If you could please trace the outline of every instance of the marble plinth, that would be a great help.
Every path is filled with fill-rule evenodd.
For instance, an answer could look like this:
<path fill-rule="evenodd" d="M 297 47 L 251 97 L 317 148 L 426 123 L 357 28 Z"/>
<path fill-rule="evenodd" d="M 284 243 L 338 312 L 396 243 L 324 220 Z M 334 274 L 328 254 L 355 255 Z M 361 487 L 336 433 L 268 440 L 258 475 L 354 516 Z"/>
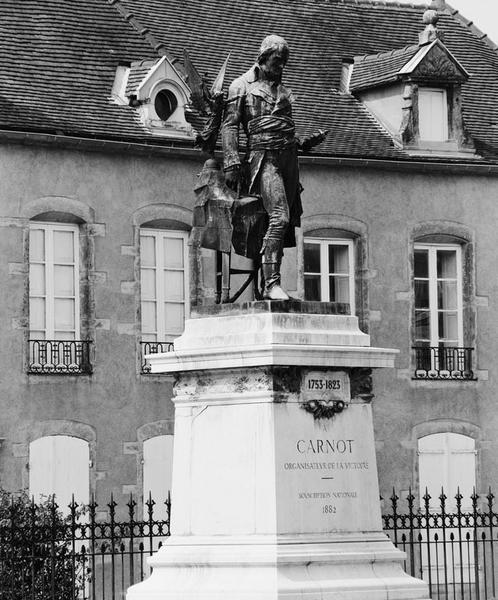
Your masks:
<path fill-rule="evenodd" d="M 394 547 L 382 530 L 369 388 L 369 367 L 393 366 L 394 351 L 369 348 L 369 337 L 359 331 L 355 317 L 322 312 L 328 308 L 309 306 L 309 311 L 287 311 L 276 303 L 260 303 L 246 312 L 232 307 L 217 315 L 204 315 L 187 323 L 186 332 L 175 344 L 175 353 L 151 357 L 154 372 L 176 372 L 175 399 L 175 437 L 172 500 L 171 538 L 149 561 L 154 570 L 150 578 L 128 590 L 127 600 L 189 599 L 272 600 L 279 598 L 319 600 L 396 600 L 429 598 L 426 584 L 403 573 L 404 554 Z M 326 419 L 320 410 L 334 406 L 343 410 Z M 250 354 L 256 344 L 260 354 Z M 340 361 L 341 348 L 347 358 Z"/>

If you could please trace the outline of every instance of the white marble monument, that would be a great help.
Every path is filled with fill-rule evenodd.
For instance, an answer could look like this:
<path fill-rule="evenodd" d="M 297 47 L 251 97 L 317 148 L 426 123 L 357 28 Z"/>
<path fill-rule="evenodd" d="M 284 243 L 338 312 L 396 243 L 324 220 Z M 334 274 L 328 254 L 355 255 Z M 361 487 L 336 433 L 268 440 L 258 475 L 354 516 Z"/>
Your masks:
<path fill-rule="evenodd" d="M 369 368 L 393 367 L 395 351 L 370 347 L 369 336 L 359 331 L 356 317 L 333 314 L 334 304 L 265 302 L 220 307 L 216 313 L 187 321 L 185 332 L 175 343 L 175 352 L 149 357 L 153 372 L 177 373 L 171 535 L 167 542 L 150 561 L 154 573 L 145 581 L 128 589 L 127 600 L 275 600 L 282 597 L 288 600 L 381 600 L 428 599 L 427 584 L 403 573 L 404 554 L 396 549 L 382 530 L 369 387 Z"/>

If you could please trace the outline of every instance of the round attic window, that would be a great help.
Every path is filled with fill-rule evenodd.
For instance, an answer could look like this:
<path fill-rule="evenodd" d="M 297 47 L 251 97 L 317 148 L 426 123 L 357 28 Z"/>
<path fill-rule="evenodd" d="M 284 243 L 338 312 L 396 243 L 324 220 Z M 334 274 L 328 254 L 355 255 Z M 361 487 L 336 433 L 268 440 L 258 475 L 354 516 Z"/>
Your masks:
<path fill-rule="evenodd" d="M 176 109 L 178 105 L 178 101 L 176 96 L 171 90 L 167 90 L 163 89 L 158 92 L 155 97 L 154 102 L 154 108 L 157 115 L 161 120 L 166 121 L 168 120 Z"/>

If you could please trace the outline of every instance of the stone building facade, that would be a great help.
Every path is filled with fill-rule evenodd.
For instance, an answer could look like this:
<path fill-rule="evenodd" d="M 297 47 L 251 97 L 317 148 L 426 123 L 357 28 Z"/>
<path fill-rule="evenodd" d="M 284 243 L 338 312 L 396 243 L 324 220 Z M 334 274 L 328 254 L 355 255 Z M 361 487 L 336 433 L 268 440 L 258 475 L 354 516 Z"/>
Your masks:
<path fill-rule="evenodd" d="M 43 11 L 34 0 L 7 3 L 5 49 L 0 58 L 0 278 L 1 377 L 0 482 L 11 491 L 26 487 L 37 493 L 74 488 L 83 502 L 93 493 L 103 501 L 110 494 L 164 494 L 173 432 L 172 378 L 148 373 L 143 361 L 144 344 L 167 349 L 193 306 L 214 302 L 215 261 L 213 253 L 189 246 L 196 177 L 205 158 L 193 144 L 195 120 L 186 107 L 189 89 L 181 58 L 185 46 L 199 70 L 213 77 L 231 49 L 227 80 L 247 69 L 255 58 L 260 40 L 271 32 L 286 36 L 292 49 L 287 78 L 296 93 L 296 122 L 301 135 L 323 126 L 332 130 L 324 145 L 300 159 L 304 211 L 296 249 L 285 251 L 284 286 L 297 298 L 348 302 L 375 346 L 400 348 L 396 369 L 374 374 L 374 410 L 381 493 L 445 485 L 485 493 L 498 477 L 498 427 L 493 384 L 497 336 L 498 284 L 494 266 L 498 187 L 498 55 L 493 44 L 448 6 L 439 4 L 439 13 L 427 13 L 425 7 L 350 0 L 240 1 L 239 9 L 222 12 L 216 0 L 186 3 L 155 0 L 50 0 Z"/>

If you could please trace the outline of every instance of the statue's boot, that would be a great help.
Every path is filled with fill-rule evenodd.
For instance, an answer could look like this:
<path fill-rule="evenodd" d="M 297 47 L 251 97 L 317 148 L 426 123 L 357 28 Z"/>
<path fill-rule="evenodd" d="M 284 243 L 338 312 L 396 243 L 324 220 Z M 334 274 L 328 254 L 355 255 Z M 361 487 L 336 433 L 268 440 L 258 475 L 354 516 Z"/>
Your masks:
<path fill-rule="evenodd" d="M 281 244 L 279 240 L 272 240 L 267 240 L 262 261 L 262 270 L 265 284 L 263 294 L 263 299 L 274 300 L 289 300 L 289 296 L 282 288 L 280 284 L 281 280 L 280 270 L 282 253 L 280 248 Z"/>

